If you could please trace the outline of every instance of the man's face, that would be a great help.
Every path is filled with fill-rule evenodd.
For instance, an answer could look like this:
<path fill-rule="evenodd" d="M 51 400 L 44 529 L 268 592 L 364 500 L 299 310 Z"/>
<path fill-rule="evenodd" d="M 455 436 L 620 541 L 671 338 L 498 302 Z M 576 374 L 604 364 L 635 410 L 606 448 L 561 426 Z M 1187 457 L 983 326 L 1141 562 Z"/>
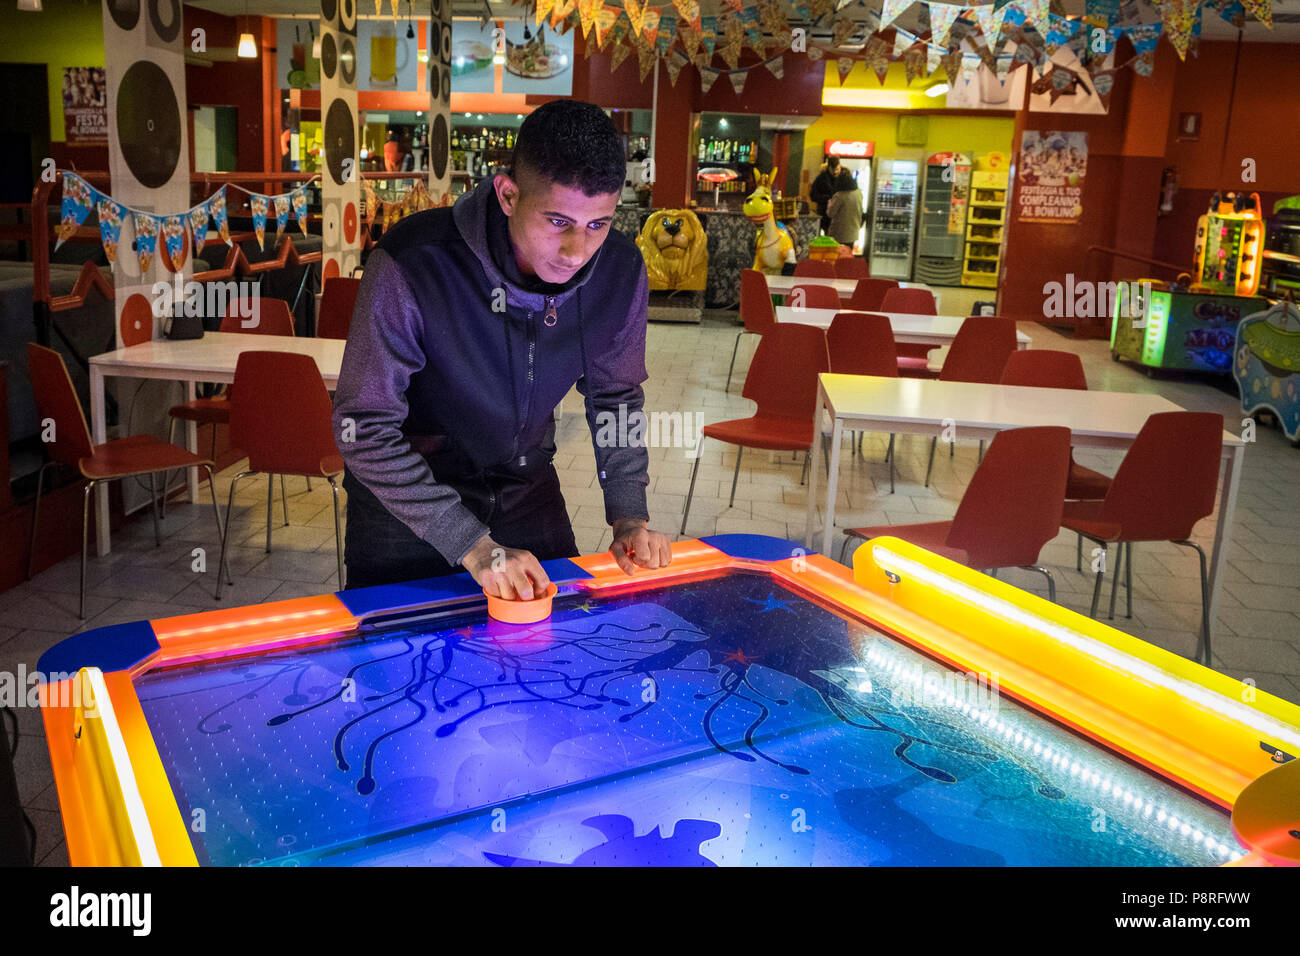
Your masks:
<path fill-rule="evenodd" d="M 518 180 L 502 173 L 496 176 L 494 186 L 502 209 L 509 218 L 509 233 L 518 266 L 524 275 L 535 275 L 543 281 L 557 284 L 566 282 L 595 255 L 608 234 L 612 217 L 622 192 L 586 196 L 580 189 L 556 184 L 527 170 L 520 170 Z"/>

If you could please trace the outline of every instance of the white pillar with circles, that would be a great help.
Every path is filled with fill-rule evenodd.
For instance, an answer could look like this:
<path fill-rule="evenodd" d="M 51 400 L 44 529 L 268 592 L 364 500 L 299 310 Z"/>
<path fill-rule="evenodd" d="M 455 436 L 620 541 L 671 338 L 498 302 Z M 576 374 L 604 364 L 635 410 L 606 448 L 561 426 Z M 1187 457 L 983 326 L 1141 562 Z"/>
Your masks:
<path fill-rule="evenodd" d="M 427 189 L 434 202 L 439 203 L 449 194 L 451 186 L 451 151 L 450 147 L 451 121 L 450 101 L 451 91 L 452 0 L 431 0 L 431 13 L 428 35 L 428 87 L 430 95 L 428 114 L 428 172 Z"/>
<path fill-rule="evenodd" d="M 359 126 L 357 100 L 357 0 L 321 0 L 321 116 L 324 144 L 324 167 L 322 174 L 322 277 L 349 276 L 361 265 L 362 224 L 360 216 L 361 186 L 358 135 Z"/>

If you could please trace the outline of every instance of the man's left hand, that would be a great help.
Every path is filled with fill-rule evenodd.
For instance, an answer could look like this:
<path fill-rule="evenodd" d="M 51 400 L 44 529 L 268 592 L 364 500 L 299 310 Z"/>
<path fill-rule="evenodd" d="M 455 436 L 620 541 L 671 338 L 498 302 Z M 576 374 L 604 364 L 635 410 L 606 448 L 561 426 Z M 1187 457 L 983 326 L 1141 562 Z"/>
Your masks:
<path fill-rule="evenodd" d="M 639 519 L 619 519 L 613 525 L 613 541 L 609 549 L 621 569 L 629 575 L 634 573 L 637 567 L 652 569 L 667 566 L 671 561 L 670 542 L 666 534 L 648 529 L 646 521 Z"/>

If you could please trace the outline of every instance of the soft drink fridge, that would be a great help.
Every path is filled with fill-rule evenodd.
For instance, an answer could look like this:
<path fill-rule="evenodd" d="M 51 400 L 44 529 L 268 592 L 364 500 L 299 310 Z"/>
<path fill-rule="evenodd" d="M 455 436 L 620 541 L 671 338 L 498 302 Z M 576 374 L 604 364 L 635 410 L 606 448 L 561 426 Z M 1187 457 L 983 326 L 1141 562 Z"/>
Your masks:
<path fill-rule="evenodd" d="M 914 273 L 916 280 L 944 285 L 960 285 L 961 281 L 971 173 L 971 156 L 964 153 L 944 152 L 931 155 L 926 162 L 919 215 L 916 257 Z"/>
<path fill-rule="evenodd" d="M 914 161 L 892 160 L 881 160 L 879 165 L 870 239 L 870 271 L 872 276 L 905 280 L 911 279 L 918 176 L 918 163 Z"/>

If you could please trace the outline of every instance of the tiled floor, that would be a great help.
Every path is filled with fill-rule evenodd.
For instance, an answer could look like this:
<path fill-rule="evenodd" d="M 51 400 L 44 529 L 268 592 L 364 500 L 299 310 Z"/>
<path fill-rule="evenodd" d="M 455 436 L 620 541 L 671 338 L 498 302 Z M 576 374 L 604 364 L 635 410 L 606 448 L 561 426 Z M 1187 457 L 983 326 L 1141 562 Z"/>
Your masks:
<path fill-rule="evenodd" d="M 1246 454 L 1232 545 L 1214 635 L 1214 667 L 1293 702 L 1300 699 L 1300 455 L 1278 431 L 1261 428 Z M 90 562 L 86 622 L 77 620 L 77 559 L 71 558 L 0 597 L 0 670 L 34 669 L 42 651 L 77 630 L 210 608 L 217 557 L 210 505 L 176 505 L 168 512 L 162 548 L 154 548 L 150 520 L 144 514 L 114 538 L 114 553 Z M 332 508 L 326 483 L 289 479 L 289 527 L 284 527 L 277 493 L 273 553 L 264 552 L 265 483 L 242 483 L 233 518 L 234 588 L 221 605 L 254 603 L 336 590 Z M 889 494 L 884 435 L 868 435 L 863 458 L 845 456 L 836 521 L 841 526 L 924 520 L 951 515 L 976 465 L 976 444 L 958 442 L 953 458 L 938 454 L 931 488 L 922 487 L 928 443 L 918 438 L 899 438 L 896 494 Z M 802 539 L 806 498 L 799 481 L 802 463 L 787 455 L 750 451 L 743 459 L 734 505 L 728 505 L 736 449 L 705 441 L 687 535 L 742 531 Z M 722 392 L 737 328 L 709 318 L 702 326 L 654 324 L 648 337 L 647 411 L 702 413 L 706 422 L 745 416 L 753 407 L 738 394 L 756 340 L 744 337 L 731 394 Z M 1181 654 L 1193 653 L 1200 619 L 1196 556 L 1171 544 L 1136 547 L 1133 619 L 1123 618 L 1123 598 L 1114 626 Z M 1202 382 L 1169 377 L 1149 378 L 1129 365 L 1111 362 L 1106 342 L 1071 340 L 1039 325 L 1025 325 L 1035 348 L 1060 348 L 1081 354 L 1092 389 L 1159 393 L 1185 408 L 1223 412 L 1230 427 L 1242 417 L 1235 397 Z M 556 459 L 579 548 L 586 553 L 610 545 L 591 444 L 576 391 L 564 402 Z M 17 771 L 22 801 L 38 829 L 38 859 L 45 864 L 67 863 L 56 799 L 38 711 L 21 707 Z M 692 463 L 683 448 L 652 448 L 649 502 L 653 527 L 673 535 L 678 531 Z M 1087 613 L 1092 576 L 1074 571 L 1074 540 L 1064 533 L 1046 548 L 1041 559 L 1056 572 L 1060 602 Z M 1080 462 L 1112 474 L 1122 454 L 1079 452 Z M 1042 594 L 1046 585 L 1037 574 L 1006 571 L 1011 582 Z M 1208 519 L 1198 526 L 1197 541 L 1209 551 L 1214 525 Z M 195 548 L 206 548 L 207 574 L 193 571 Z M 217 484 L 223 506 L 233 468 Z"/>

